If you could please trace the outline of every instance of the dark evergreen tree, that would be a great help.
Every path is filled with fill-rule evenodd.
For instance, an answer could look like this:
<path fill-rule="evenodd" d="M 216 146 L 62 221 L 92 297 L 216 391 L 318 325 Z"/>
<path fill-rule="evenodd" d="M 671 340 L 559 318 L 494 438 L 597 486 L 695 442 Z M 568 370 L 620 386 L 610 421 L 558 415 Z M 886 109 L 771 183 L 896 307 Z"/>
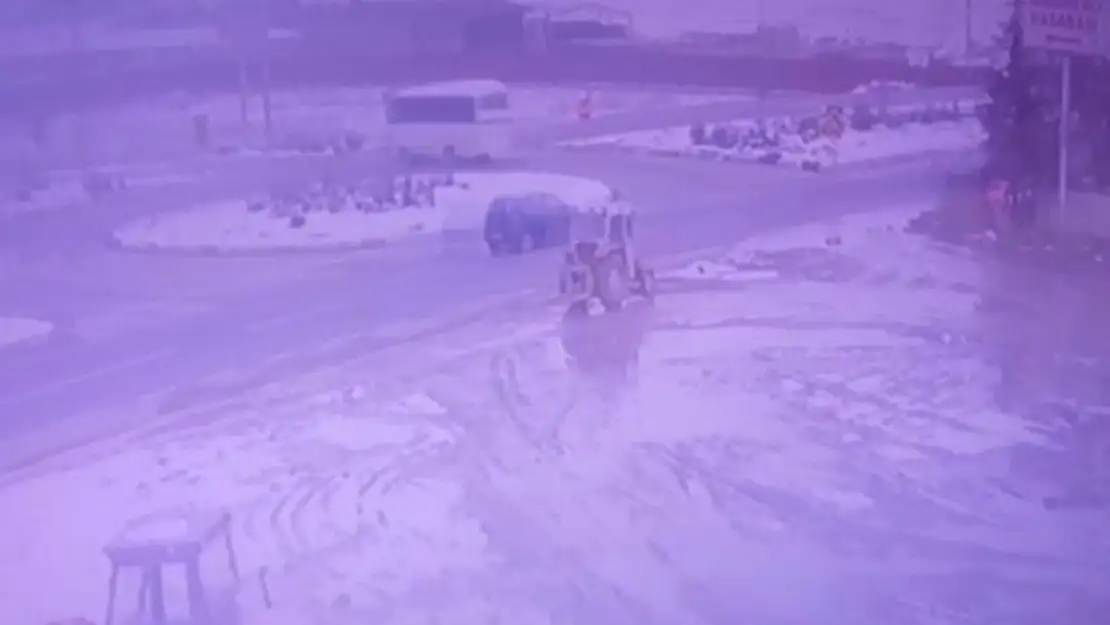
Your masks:
<path fill-rule="evenodd" d="M 1046 97 L 1051 78 L 1045 74 L 1047 69 L 1034 52 L 1025 46 L 1019 17 L 1015 7 L 1013 15 L 1004 28 L 1000 41 L 1008 51 L 1008 59 L 1004 67 L 995 71 L 988 87 L 989 102 L 982 109 L 982 119 L 987 135 L 987 173 L 992 176 L 1002 176 L 1027 184 L 1039 184 L 1051 179 L 1056 159 L 1052 104 Z"/>
<path fill-rule="evenodd" d="M 1110 63 L 1107 59 L 1098 57 L 1084 57 L 1073 60 L 1072 107 L 1076 115 L 1078 127 L 1074 129 L 1073 145 L 1077 153 L 1073 161 L 1075 182 L 1085 188 L 1095 187 L 1101 190 L 1110 189 Z"/>

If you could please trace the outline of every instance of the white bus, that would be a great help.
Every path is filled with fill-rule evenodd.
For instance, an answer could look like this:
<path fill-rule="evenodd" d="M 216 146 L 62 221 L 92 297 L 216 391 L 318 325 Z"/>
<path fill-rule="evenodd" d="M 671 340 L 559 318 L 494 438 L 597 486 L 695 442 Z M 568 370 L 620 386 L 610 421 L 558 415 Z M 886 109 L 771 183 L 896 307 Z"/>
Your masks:
<path fill-rule="evenodd" d="M 491 160 L 510 155 L 514 146 L 514 126 L 510 108 L 508 88 L 502 82 L 491 80 L 470 80 L 429 84 L 400 90 L 388 96 L 385 103 L 388 138 L 391 147 L 404 157 L 412 156 Z"/>

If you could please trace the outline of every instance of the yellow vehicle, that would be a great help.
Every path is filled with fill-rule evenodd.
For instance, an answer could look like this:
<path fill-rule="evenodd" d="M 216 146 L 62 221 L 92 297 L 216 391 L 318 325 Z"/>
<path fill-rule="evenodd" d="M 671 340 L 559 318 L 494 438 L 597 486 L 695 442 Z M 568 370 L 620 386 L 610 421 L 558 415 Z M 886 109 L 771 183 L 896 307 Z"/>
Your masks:
<path fill-rule="evenodd" d="M 574 314 L 588 314 L 591 302 L 598 302 L 607 312 L 620 311 L 632 297 L 640 297 L 652 302 L 655 292 L 655 274 L 639 256 L 634 243 L 636 214 L 631 204 L 616 199 L 601 206 L 580 208 L 571 216 L 570 239 L 561 268 L 559 280 L 560 294 L 569 304 L 568 312 Z"/>

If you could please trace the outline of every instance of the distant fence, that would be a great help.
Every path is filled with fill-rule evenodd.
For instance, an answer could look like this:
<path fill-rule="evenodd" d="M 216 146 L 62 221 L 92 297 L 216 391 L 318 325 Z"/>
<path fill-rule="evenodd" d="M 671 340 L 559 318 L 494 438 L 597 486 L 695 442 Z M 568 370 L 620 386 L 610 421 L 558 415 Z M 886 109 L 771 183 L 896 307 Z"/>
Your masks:
<path fill-rule="evenodd" d="M 490 77 L 512 82 L 540 82 L 556 84 L 606 83 L 636 85 L 673 85 L 718 88 L 753 88 L 831 93 L 843 92 L 870 81 L 906 82 L 929 86 L 971 86 L 984 83 L 986 74 L 980 69 L 947 66 L 913 67 L 903 60 L 868 60 L 845 57 L 759 58 L 703 48 L 655 45 L 565 45 L 541 54 L 467 54 L 419 55 L 398 59 L 299 41 L 276 52 L 271 66 L 274 89 L 320 86 L 407 83 L 456 78 Z M 21 116 L 47 110 L 57 112 L 103 105 L 173 91 L 217 91 L 235 88 L 238 70 L 233 59 L 217 47 L 161 56 L 132 64 L 115 52 L 109 62 L 92 56 L 80 85 L 63 79 L 69 69 L 65 58 L 0 59 L 0 110 Z"/>

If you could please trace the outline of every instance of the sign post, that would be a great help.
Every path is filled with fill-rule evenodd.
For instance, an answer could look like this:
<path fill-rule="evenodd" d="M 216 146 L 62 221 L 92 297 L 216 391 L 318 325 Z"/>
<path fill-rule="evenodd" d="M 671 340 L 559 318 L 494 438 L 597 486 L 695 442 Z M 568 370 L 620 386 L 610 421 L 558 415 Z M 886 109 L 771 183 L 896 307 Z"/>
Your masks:
<path fill-rule="evenodd" d="M 251 94 L 251 67 L 257 68 L 260 74 L 259 78 L 265 128 L 268 140 L 272 123 L 270 107 L 269 45 L 269 24 L 265 0 L 247 0 L 231 5 L 225 9 L 221 31 L 222 37 L 235 59 L 237 65 L 240 112 L 241 122 L 246 126 L 250 121 L 250 110 L 248 102 Z"/>
<path fill-rule="evenodd" d="M 1074 55 L 1098 56 L 1110 54 L 1110 0 L 1017 0 L 1024 43 L 1029 47 L 1062 53 L 1061 82 L 1061 104 L 1059 134 L 1058 208 L 1061 212 L 1066 208 L 1068 197 L 1068 163 L 1070 138 L 1072 59 Z"/>
<path fill-rule="evenodd" d="M 1059 136 L 1058 175 L 1058 208 L 1062 212 L 1066 209 L 1068 198 L 1069 147 L 1070 140 L 1071 100 L 1072 91 L 1071 82 L 1072 57 L 1068 55 L 1062 59 L 1061 78 L 1061 112 L 1058 132 Z"/>

